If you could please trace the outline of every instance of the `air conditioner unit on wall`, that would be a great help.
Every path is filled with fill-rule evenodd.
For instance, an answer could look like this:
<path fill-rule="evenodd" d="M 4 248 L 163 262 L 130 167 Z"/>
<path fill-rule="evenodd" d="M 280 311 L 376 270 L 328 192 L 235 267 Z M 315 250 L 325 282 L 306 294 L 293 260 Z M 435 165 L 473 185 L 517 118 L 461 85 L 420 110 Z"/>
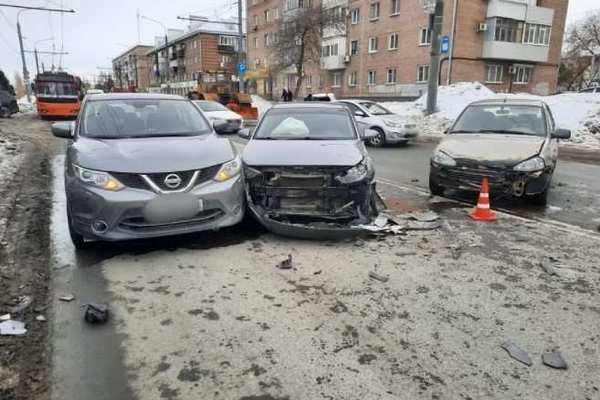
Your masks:
<path fill-rule="evenodd" d="M 345 63 L 349 63 L 351 60 L 351 59 L 350 55 L 346 55 L 345 57 L 344 55 L 344 61 Z"/>
<path fill-rule="evenodd" d="M 486 23 L 479 23 L 477 27 L 477 32 L 486 32 L 488 27 Z"/>

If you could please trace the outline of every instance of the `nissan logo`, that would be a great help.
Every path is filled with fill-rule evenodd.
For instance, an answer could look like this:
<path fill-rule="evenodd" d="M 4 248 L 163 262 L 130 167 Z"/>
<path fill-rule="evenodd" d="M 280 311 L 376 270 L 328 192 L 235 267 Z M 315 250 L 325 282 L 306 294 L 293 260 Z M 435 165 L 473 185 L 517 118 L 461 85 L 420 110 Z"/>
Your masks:
<path fill-rule="evenodd" d="M 165 186 L 171 189 L 175 189 L 179 187 L 182 181 L 182 179 L 176 174 L 170 174 L 165 177 L 164 182 Z"/>

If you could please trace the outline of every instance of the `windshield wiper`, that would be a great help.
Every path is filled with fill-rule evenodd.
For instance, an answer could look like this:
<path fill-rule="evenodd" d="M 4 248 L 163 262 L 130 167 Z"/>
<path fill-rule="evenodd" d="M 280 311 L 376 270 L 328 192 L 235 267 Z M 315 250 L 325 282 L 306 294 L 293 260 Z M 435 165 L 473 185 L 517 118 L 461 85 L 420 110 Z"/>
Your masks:
<path fill-rule="evenodd" d="M 478 132 L 485 133 L 489 133 L 508 134 L 527 135 L 533 135 L 533 133 L 525 132 L 523 131 L 507 130 L 487 129 L 483 129 Z"/>
<path fill-rule="evenodd" d="M 478 133 L 482 131 L 478 130 L 453 130 L 448 132 L 451 134 L 454 133 Z"/>

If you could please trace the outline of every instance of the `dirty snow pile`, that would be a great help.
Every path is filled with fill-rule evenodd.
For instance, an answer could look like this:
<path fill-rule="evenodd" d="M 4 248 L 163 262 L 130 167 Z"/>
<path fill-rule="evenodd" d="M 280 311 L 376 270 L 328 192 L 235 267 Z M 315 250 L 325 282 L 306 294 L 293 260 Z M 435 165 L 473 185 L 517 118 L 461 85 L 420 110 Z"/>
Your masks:
<path fill-rule="evenodd" d="M 427 94 L 413 102 L 387 102 L 382 104 L 392 111 L 416 120 L 422 135 L 427 136 L 442 136 L 444 131 L 458 116 L 463 109 L 470 103 L 474 101 L 501 96 L 512 98 L 523 98 L 538 99 L 546 102 L 552 110 L 557 126 L 571 130 L 573 135 L 571 141 L 564 144 L 593 149 L 600 149 L 600 95 L 591 93 L 567 93 L 550 96 L 538 96 L 525 93 L 519 94 L 497 94 L 478 82 L 463 82 L 445 86 L 440 86 L 438 94 L 438 112 L 428 116 L 424 116 L 427 99 Z"/>
<path fill-rule="evenodd" d="M 252 106 L 257 108 L 258 110 L 259 118 L 262 116 L 265 111 L 269 109 L 272 105 L 268 100 L 266 100 L 260 96 L 256 95 L 251 95 L 252 102 Z"/>
<path fill-rule="evenodd" d="M 26 96 L 21 97 L 17 102 L 19 107 L 19 111 L 23 113 L 34 112 L 35 110 L 36 97 L 32 95 L 29 97 L 31 98 L 31 102 L 28 101 Z"/>

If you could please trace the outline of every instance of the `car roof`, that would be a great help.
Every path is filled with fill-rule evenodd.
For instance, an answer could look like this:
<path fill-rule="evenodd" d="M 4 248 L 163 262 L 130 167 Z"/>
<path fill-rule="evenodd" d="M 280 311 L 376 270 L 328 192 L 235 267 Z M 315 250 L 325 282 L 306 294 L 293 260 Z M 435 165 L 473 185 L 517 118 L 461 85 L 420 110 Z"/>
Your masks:
<path fill-rule="evenodd" d="M 366 102 L 377 103 L 371 100 L 365 99 L 340 99 L 336 101 L 346 102 L 359 103 L 364 102 Z"/>
<path fill-rule="evenodd" d="M 342 109 L 346 110 L 346 107 L 344 105 L 336 103 L 327 103 L 317 102 L 313 103 L 309 102 L 298 102 L 296 103 L 288 103 L 276 104 L 271 107 L 271 109 L 291 109 L 304 110 L 302 109 L 311 110 L 320 109 L 324 108 L 333 109 Z"/>
<path fill-rule="evenodd" d="M 188 100 L 181 96 L 175 95 L 152 93 L 106 93 L 102 94 L 91 94 L 89 101 L 110 100 Z"/>
<path fill-rule="evenodd" d="M 521 97 L 517 97 L 499 96 L 481 100 L 474 101 L 468 105 L 521 105 L 536 106 L 541 107 L 545 105 L 545 102 L 541 100 L 533 98 Z"/>

